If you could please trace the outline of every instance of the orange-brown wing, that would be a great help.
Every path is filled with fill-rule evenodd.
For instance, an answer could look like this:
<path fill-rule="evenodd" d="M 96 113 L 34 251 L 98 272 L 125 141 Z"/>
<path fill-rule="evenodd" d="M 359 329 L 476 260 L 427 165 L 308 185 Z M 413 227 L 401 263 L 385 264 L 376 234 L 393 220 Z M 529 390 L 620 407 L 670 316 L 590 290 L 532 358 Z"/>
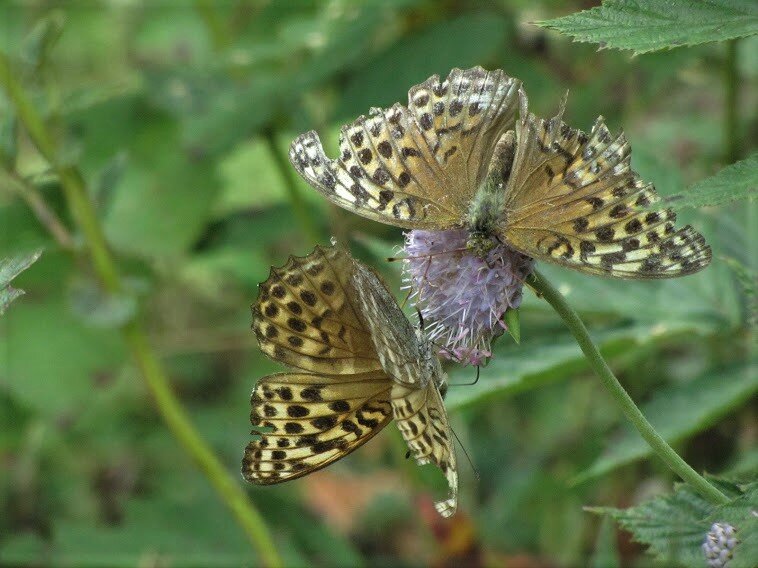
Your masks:
<path fill-rule="evenodd" d="M 447 498 L 435 503 L 436 510 L 444 517 L 451 517 L 457 510 L 458 480 L 455 451 L 447 415 L 441 395 L 433 382 L 429 382 L 423 388 L 417 389 L 397 384 L 393 387 L 391 403 L 394 417 L 415 461 L 420 465 L 431 463 L 440 469 L 448 481 L 449 493 Z"/>
<path fill-rule="evenodd" d="M 497 139 L 515 124 L 520 81 L 509 77 L 499 70 L 488 72 L 478 66 L 467 70 L 455 69 L 443 81 L 436 75 L 410 89 L 407 107 L 397 104 L 388 109 L 372 109 L 368 117 L 362 116 L 342 129 L 339 146 L 341 155 L 335 159 L 327 158 L 317 133 L 311 131 L 299 136 L 290 147 L 290 160 L 301 176 L 333 203 L 370 219 L 407 228 L 444 229 L 463 224 L 473 196 L 484 179 Z"/>
<path fill-rule="evenodd" d="M 393 418 L 390 404 L 391 380 L 382 371 L 359 374 L 330 376 L 300 373 L 283 373 L 263 377 L 256 386 L 251 398 L 251 421 L 254 427 L 266 429 L 253 431 L 258 437 L 249 443 L 243 457 L 242 472 L 245 480 L 258 484 L 274 484 L 297 478 L 322 468 L 345 456 L 369 440 Z"/>
<path fill-rule="evenodd" d="M 305 371 L 329 374 L 352 374 L 383 370 L 368 329 L 359 315 L 355 302 L 352 279 L 355 261 L 344 251 L 337 247 L 317 248 L 305 258 L 291 257 L 283 268 L 272 268 L 270 276 L 260 287 L 259 298 L 253 306 L 253 327 L 263 352 L 275 360 Z"/>
<path fill-rule="evenodd" d="M 710 263 L 711 251 L 703 237 L 690 226 L 676 228 L 673 210 L 649 208 L 660 199 L 652 184 L 644 182 L 630 168 L 631 148 L 624 134 L 612 135 L 599 117 L 589 135 L 569 127 L 562 120 L 563 104 L 557 116 L 549 120 L 541 119 L 526 111 L 526 98 L 522 97 L 522 117 L 516 129 L 517 148 L 505 197 L 505 219 L 501 234 L 511 246 L 532 257 L 553 262 L 588 273 L 631 279 L 653 279 L 680 276 L 699 271 Z"/>

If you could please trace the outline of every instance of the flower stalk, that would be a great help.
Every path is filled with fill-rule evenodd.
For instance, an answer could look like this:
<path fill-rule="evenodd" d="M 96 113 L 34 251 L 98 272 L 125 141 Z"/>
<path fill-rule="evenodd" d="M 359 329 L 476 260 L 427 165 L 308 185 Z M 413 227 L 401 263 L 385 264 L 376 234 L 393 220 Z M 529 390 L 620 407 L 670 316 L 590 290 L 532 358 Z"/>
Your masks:
<path fill-rule="evenodd" d="M 137 319 L 122 326 L 121 333 L 163 418 L 172 434 L 197 464 L 225 504 L 231 511 L 259 554 L 263 564 L 270 567 L 278 567 L 283 564 L 265 522 L 245 492 L 228 472 L 191 423 L 187 413 L 171 389 L 165 370 L 148 342 L 146 333 Z M 115 261 L 110 252 L 99 220 L 87 192 L 83 177 L 75 166 L 62 164 L 58 159 L 55 141 L 14 74 L 6 56 L 0 51 L 0 84 L 5 90 L 32 142 L 57 173 L 69 208 L 86 241 L 86 247 L 96 272 L 104 288 L 111 294 L 122 291 L 122 284 Z"/>
<path fill-rule="evenodd" d="M 576 340 L 591 366 L 600 378 L 615 401 L 643 438 L 664 463 L 683 480 L 713 504 L 718 505 L 728 503 L 729 499 L 700 475 L 679 456 L 647 420 L 615 376 L 593 342 L 583 322 L 553 285 L 536 270 L 527 279 L 527 284 L 551 305 L 563 320 Z"/>

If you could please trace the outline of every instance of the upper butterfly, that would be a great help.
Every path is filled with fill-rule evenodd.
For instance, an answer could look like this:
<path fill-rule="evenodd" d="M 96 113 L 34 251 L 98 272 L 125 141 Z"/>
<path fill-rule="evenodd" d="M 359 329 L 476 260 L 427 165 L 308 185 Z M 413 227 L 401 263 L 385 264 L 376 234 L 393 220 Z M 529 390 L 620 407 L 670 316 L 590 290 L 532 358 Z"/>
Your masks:
<path fill-rule="evenodd" d="M 493 237 L 524 254 L 594 274 L 641 279 L 676 277 L 696 272 L 709 264 L 712 252 L 701 235 L 689 226 L 676 229 L 673 210 L 649 208 L 659 199 L 652 184 L 642 181 L 630 166 L 630 146 L 623 133 L 613 136 L 599 117 L 589 135 L 562 122 L 563 104 L 555 117 L 546 121 L 528 112 L 527 99 L 519 81 L 498 70 L 489 72 L 476 66 L 468 70 L 453 69 L 443 82 L 436 75 L 410 89 L 407 108 L 397 103 L 387 110 L 375 108 L 341 130 L 339 159 L 327 159 L 318 135 L 313 131 L 300 135 L 290 146 L 290 160 L 302 177 L 334 203 L 368 218 L 406 228 L 434 230 L 465 228 L 469 231 L 468 248 L 482 256 L 493 246 Z"/>
<path fill-rule="evenodd" d="M 451 491 L 448 498 L 435 504 L 442 516 L 452 516 L 457 506 L 457 475 L 455 455 L 443 401 L 447 379 L 429 341 L 415 331 L 378 275 L 339 247 L 317 248 L 305 258 L 292 257 L 284 267 L 272 270 L 268 280 L 260 285 L 260 295 L 253 307 L 253 328 L 264 353 L 296 370 L 262 377 L 253 391 L 251 421 L 255 427 L 263 427 L 270 431 L 252 431 L 258 436 L 245 450 L 242 473 L 246 480 L 259 484 L 272 484 L 298 478 L 340 459 L 370 439 L 394 417 L 414 459 L 420 464 L 433 463 L 445 474 Z"/>

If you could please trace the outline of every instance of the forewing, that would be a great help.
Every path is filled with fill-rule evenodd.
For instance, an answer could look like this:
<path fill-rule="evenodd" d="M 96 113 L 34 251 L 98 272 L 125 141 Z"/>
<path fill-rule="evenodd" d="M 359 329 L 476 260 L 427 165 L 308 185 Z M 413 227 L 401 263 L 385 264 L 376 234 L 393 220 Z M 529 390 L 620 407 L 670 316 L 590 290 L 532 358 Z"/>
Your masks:
<path fill-rule="evenodd" d="M 251 422 L 255 428 L 265 428 L 266 432 L 254 430 L 258 438 L 249 443 L 244 454 L 242 472 L 246 480 L 258 484 L 274 484 L 297 478 L 322 468 L 345 456 L 366 442 L 385 426 L 392 417 L 390 398 L 392 382 L 384 372 L 371 372 L 362 374 L 329 376 L 311 374 L 285 373 L 266 376 L 259 381 L 252 394 Z"/>
<path fill-rule="evenodd" d="M 353 282 L 360 311 L 371 337 L 377 355 L 385 372 L 398 382 L 408 385 L 421 385 L 424 380 L 424 373 L 421 368 L 422 357 L 418 338 L 414 329 L 379 275 L 364 265 L 356 265 Z"/>
<path fill-rule="evenodd" d="M 519 81 L 506 76 L 501 70 L 487 72 L 479 66 L 466 70 L 454 69 L 443 82 L 436 75 L 410 89 L 408 107 L 397 104 L 388 109 L 372 109 L 368 117 L 362 116 L 342 129 L 340 139 L 340 156 L 333 160 L 327 157 L 317 134 L 311 131 L 299 136 L 290 147 L 290 160 L 302 177 L 334 203 L 368 218 L 406 228 L 445 229 L 462 224 L 476 190 L 484 178 L 498 137 L 515 125 Z"/>
<path fill-rule="evenodd" d="M 370 331 L 356 310 L 352 281 L 355 261 L 339 247 L 317 248 L 305 258 L 291 257 L 283 268 L 272 268 L 269 278 L 260 286 L 259 297 L 253 307 L 253 327 L 263 352 L 278 361 L 298 369 L 329 374 L 350 374 L 381 370 L 382 368 L 370 336 Z"/>
<path fill-rule="evenodd" d="M 510 245 L 528 255 L 590 273 L 630 279 L 653 279 L 680 276 L 695 272 L 710 264 L 711 252 L 703 237 L 690 226 L 675 228 L 675 213 L 669 209 L 650 209 L 659 198 L 652 184 L 642 181 L 630 166 L 630 146 L 624 134 L 611 135 L 600 117 L 589 135 L 569 127 L 561 121 L 562 109 L 554 119 L 543 120 L 527 112 L 525 97 L 522 101 L 522 117 L 517 128 L 517 148 L 511 175 L 506 188 L 504 236 Z"/>
<path fill-rule="evenodd" d="M 394 417 L 415 461 L 420 465 L 432 463 L 439 467 L 447 479 L 449 487 L 449 494 L 447 499 L 435 503 L 435 507 L 442 516 L 448 517 L 454 514 L 457 508 L 458 478 L 454 448 L 450 429 L 442 398 L 434 382 L 429 382 L 423 389 L 413 389 L 398 385 L 394 386 L 392 392 L 392 409 Z"/>

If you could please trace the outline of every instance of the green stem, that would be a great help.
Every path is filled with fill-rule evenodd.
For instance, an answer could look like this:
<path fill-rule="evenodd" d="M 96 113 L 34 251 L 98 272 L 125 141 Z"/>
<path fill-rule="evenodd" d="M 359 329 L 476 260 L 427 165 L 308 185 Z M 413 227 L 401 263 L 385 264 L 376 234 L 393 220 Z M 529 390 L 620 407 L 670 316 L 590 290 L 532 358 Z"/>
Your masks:
<path fill-rule="evenodd" d="M 166 378 L 164 370 L 150 346 L 144 333 L 136 322 L 131 322 L 124 327 L 123 332 L 152 396 L 171 432 L 196 462 L 204 474 L 211 482 L 226 505 L 232 512 L 258 551 L 265 565 L 271 567 L 280 567 L 282 563 L 265 522 L 261 515 L 254 507 L 240 484 L 231 477 L 222 464 L 209 447 L 201 438 L 190 421 L 186 412 L 172 391 Z"/>
<path fill-rule="evenodd" d="M 282 563 L 265 522 L 241 487 L 231 476 L 192 425 L 185 410 L 172 391 L 165 371 L 149 344 L 142 326 L 135 319 L 120 330 L 163 418 L 172 434 L 195 461 L 226 505 L 230 509 L 258 552 L 264 564 L 271 567 L 279 567 Z M 69 207 L 84 236 L 96 271 L 105 289 L 112 293 L 119 292 L 122 287 L 116 264 L 109 250 L 98 218 L 88 196 L 83 178 L 74 166 L 61 164 L 57 159 L 55 142 L 12 71 L 6 57 L 0 51 L 0 84 L 4 87 L 16 109 L 18 116 L 38 150 L 50 163 L 57 172 Z"/>
<path fill-rule="evenodd" d="M 194 7 L 203 20 L 210 36 L 215 50 L 221 50 L 229 46 L 229 34 L 226 28 L 224 20 L 220 17 L 212 0 L 194 0 Z"/>
<path fill-rule="evenodd" d="M 16 109 L 17 114 L 38 150 L 57 172 L 73 217 L 83 233 L 94 265 L 106 289 L 110 292 L 117 292 L 119 288 L 119 280 L 114 264 L 111 260 L 99 222 L 92 211 L 81 174 L 72 166 L 62 164 L 58 162 L 53 138 L 46 128 L 41 118 L 24 92 L 22 86 L 17 80 L 5 55 L 0 52 L 0 84 L 4 87 Z"/>
<path fill-rule="evenodd" d="M 75 248 L 74 239 L 63 223 L 48 205 L 36 187 L 25 180 L 15 172 L 6 172 L 0 171 L 0 182 L 5 182 L 10 190 L 22 198 L 40 222 L 54 238 L 62 249 L 74 252 Z"/>
<path fill-rule="evenodd" d="M 667 443 L 647 420 L 615 376 L 592 341 L 586 327 L 577 314 L 568 304 L 563 296 L 536 270 L 526 282 L 553 307 L 567 325 L 593 369 L 598 375 L 621 409 L 640 434 L 667 466 L 708 500 L 716 505 L 726 503 L 730 500 L 687 464 Z"/>
<path fill-rule="evenodd" d="M 267 128 L 264 132 L 264 138 L 267 144 L 270 153 L 284 181 L 284 184 L 288 192 L 292 208 L 302 232 L 309 242 L 320 242 L 320 234 L 313 220 L 314 217 L 308 213 L 307 209 L 296 183 L 292 167 L 278 149 L 277 145 L 276 134 L 272 128 Z"/>
<path fill-rule="evenodd" d="M 739 74 L 737 64 L 737 50 L 738 40 L 734 39 L 726 42 L 726 47 L 727 51 L 724 69 L 724 76 L 725 90 L 724 101 L 725 107 L 724 109 L 725 160 L 729 164 L 734 162 L 738 159 L 739 155 L 738 116 L 738 92 Z"/>

